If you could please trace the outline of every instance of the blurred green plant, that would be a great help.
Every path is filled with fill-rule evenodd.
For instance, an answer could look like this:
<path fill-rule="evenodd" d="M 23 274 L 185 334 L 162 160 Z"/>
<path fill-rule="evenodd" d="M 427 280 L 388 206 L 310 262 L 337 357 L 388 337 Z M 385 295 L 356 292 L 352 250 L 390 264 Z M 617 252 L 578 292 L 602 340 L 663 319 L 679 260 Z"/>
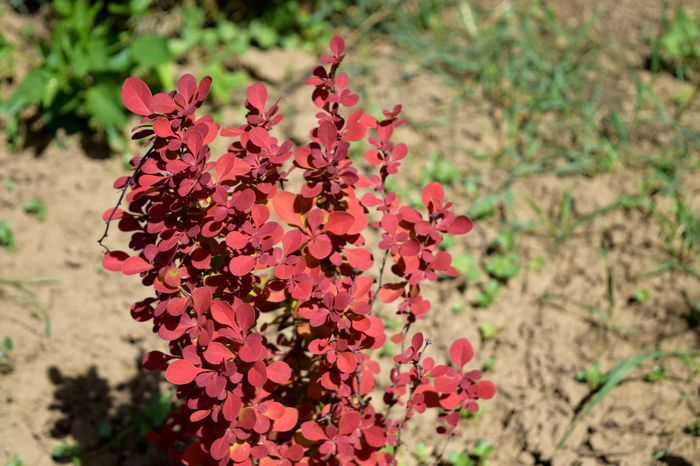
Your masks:
<path fill-rule="evenodd" d="M 489 464 L 488 459 L 494 452 L 495 448 L 491 443 L 481 438 L 474 446 L 471 451 L 449 451 L 446 458 L 447 464 L 454 466 L 486 466 Z"/>
<path fill-rule="evenodd" d="M 698 416 L 694 421 L 687 426 L 685 427 L 684 431 L 689 434 L 698 437 L 700 437 L 700 416 Z"/>
<path fill-rule="evenodd" d="M 493 280 L 489 280 L 480 290 L 476 295 L 474 304 L 479 307 L 486 308 L 493 304 L 501 288 L 501 286 L 497 281 Z"/>
<path fill-rule="evenodd" d="M 495 339 L 498 335 L 499 331 L 496 325 L 489 321 L 484 321 L 479 324 L 479 329 L 480 335 L 483 341 L 487 341 Z"/>
<path fill-rule="evenodd" d="M 60 129 L 70 134 L 81 131 L 89 127 L 105 134 L 111 149 L 124 150 L 124 140 L 121 132 L 128 119 L 120 101 L 120 90 L 124 76 L 141 75 L 152 81 L 168 71 L 162 68 L 172 61 L 166 39 L 150 33 L 137 34 L 133 27 L 135 19 L 147 12 L 151 0 L 134 0 L 120 4 L 109 2 L 81 0 L 58 0 L 51 3 L 55 16 L 48 39 L 39 42 L 40 60 L 30 71 L 0 108 L 0 115 L 4 118 L 6 135 L 13 145 L 20 143 L 20 115 L 30 107 L 35 108 L 39 123 L 54 135 Z"/>
<path fill-rule="evenodd" d="M 26 213 L 36 216 L 42 222 L 46 220 L 47 214 L 47 208 L 45 202 L 40 198 L 36 197 L 25 203 L 23 208 Z"/>
<path fill-rule="evenodd" d="M 4 248 L 10 251 L 15 251 L 15 242 L 13 230 L 11 224 L 8 220 L 0 220 L 0 247 Z"/>
<path fill-rule="evenodd" d="M 529 2 L 509 2 L 496 8 L 480 9 L 468 2 L 449 2 L 419 0 L 406 3 L 414 7 L 398 7 L 395 20 L 388 27 L 390 36 L 406 51 L 463 95 L 478 93 L 505 111 L 501 122 L 505 125 L 506 145 L 497 158 L 507 169 L 520 165 L 535 171 L 555 170 L 559 174 L 606 171 L 614 166 L 617 155 L 617 143 L 622 138 L 603 123 L 602 94 L 597 82 L 588 78 L 588 71 L 597 67 L 599 45 L 590 39 L 591 20 L 577 26 L 570 26 L 559 20 L 553 7 L 541 1 Z"/>
<path fill-rule="evenodd" d="M 18 455 L 14 455 L 6 465 L 7 466 L 24 466 L 24 464 L 21 459 Z"/>
<path fill-rule="evenodd" d="M 670 21 L 665 21 L 663 25 L 659 36 L 653 45 L 650 67 L 652 71 L 657 72 L 664 68 L 668 68 L 679 80 L 684 80 L 690 77 L 694 79 L 700 65 L 700 23 L 698 18 L 694 18 L 682 8 L 678 8 Z"/>
<path fill-rule="evenodd" d="M 602 384 L 605 380 L 605 374 L 601 369 L 599 361 L 595 361 L 589 368 L 576 374 L 576 380 L 582 383 L 586 383 L 589 389 L 593 391 L 598 389 Z"/>
<path fill-rule="evenodd" d="M 0 374 L 8 373 L 12 371 L 14 366 L 13 362 L 12 353 L 14 348 L 14 344 L 13 339 L 9 336 L 7 336 L 3 339 L 2 346 L 0 349 Z"/>

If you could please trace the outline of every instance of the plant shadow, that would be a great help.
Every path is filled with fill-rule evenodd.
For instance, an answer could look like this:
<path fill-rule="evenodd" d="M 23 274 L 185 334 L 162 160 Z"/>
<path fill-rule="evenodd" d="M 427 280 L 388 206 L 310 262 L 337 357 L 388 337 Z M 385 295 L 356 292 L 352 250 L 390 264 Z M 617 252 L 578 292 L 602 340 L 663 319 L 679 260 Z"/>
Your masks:
<path fill-rule="evenodd" d="M 48 369 L 48 376 L 54 387 L 54 395 L 48 409 L 60 412 L 60 417 L 51 428 L 50 432 L 53 437 L 65 441 L 51 453 L 57 463 L 71 463 L 86 466 L 164 466 L 170 464 L 167 458 L 152 444 L 146 440 L 146 433 L 162 423 L 170 408 L 169 396 L 160 392 L 158 372 L 148 372 L 142 369 L 131 379 L 112 388 L 94 365 L 83 374 L 75 376 L 65 376 L 58 367 L 53 366 Z"/>

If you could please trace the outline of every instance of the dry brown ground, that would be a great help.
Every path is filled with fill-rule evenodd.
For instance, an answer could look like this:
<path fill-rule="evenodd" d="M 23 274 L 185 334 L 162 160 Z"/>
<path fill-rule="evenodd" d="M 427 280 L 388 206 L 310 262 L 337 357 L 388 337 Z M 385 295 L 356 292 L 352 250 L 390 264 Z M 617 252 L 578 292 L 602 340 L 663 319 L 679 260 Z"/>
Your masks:
<path fill-rule="evenodd" d="M 700 334 L 685 321 L 692 303 L 700 298 L 698 281 L 676 272 L 646 278 L 642 275 L 663 261 L 664 240 L 659 225 L 637 212 L 616 211 L 591 222 L 559 246 L 545 235 L 520 236 L 517 246 L 524 259 L 544 258 L 542 271 L 524 269 L 504 287 L 495 304 L 486 310 L 470 307 L 476 290 L 454 281 L 441 282 L 429 290 L 435 312 L 421 327 L 435 342 L 435 355 L 445 352 L 447 343 L 463 335 L 473 340 L 480 364 L 493 355 L 498 362 L 488 376 L 499 385 L 498 397 L 486 404 L 483 417 L 465 423 L 461 439 L 450 444 L 451 449 L 468 448 L 478 439 L 486 439 L 496 446 L 490 465 L 543 464 L 560 466 L 610 464 L 630 466 L 654 464 L 650 457 L 661 449 L 670 452 L 663 465 L 700 465 L 700 441 L 682 430 L 700 414 L 700 381 L 679 361 L 665 362 L 666 380 L 652 384 L 642 380 L 651 362 L 632 374 L 582 421 L 563 449 L 556 444 L 589 393 L 588 387 L 575 381 L 574 375 L 596 361 L 607 371 L 626 357 L 651 348 L 670 350 L 700 347 Z M 54 465 L 50 451 L 64 439 L 79 442 L 86 452 L 85 465 L 157 465 L 157 455 L 134 435 L 128 435 L 122 452 L 112 452 L 98 436 L 101 420 L 108 419 L 116 430 L 127 424 L 128 416 L 163 390 L 155 378 L 138 370 L 138 354 L 159 344 L 147 328 L 129 319 L 128 305 L 145 294 L 137 279 L 98 271 L 102 252 L 95 242 L 102 230 L 101 212 L 117 198 L 110 184 L 124 170 L 119 159 L 94 160 L 71 140 L 65 149 L 53 144 L 38 158 L 29 150 L 14 154 L 0 147 L 0 218 L 12 221 L 17 243 L 14 254 L 0 248 L 0 278 L 18 279 L 55 278 L 54 284 L 30 285 L 35 302 L 25 302 L 17 290 L 0 301 L 0 337 L 13 336 L 13 370 L 0 376 L 0 465 L 17 453 L 30 466 Z M 458 122 L 453 128 L 407 129 L 402 138 L 411 145 L 415 161 L 408 170 L 416 176 L 426 155 L 436 151 L 449 157 L 460 170 L 480 173 L 495 187 L 504 174 L 469 156 L 479 150 L 497 150 L 504 139 L 489 116 L 488 104 L 476 101 L 460 106 Z M 538 175 L 519 181 L 514 187 L 518 220 L 537 220 L 525 199 L 535 199 L 544 211 L 554 210 L 565 190 L 574 190 L 577 215 L 613 202 L 620 194 L 635 194 L 643 171 L 618 171 L 593 178 Z M 357 56 L 374 72 L 363 79 L 376 83 L 372 100 L 386 107 L 402 101 L 409 117 L 420 123 L 449 108 L 450 94 L 425 73 L 403 82 L 398 68 L 379 45 L 369 54 Z M 497 219 L 482 222 L 456 248 L 475 252 L 482 261 L 499 228 Z M 601 240 L 607 242 L 616 301 L 608 324 L 583 311 L 577 302 L 607 310 L 606 263 L 600 251 Z M 287 101 L 300 112 L 286 129 L 286 135 L 300 137 L 310 117 L 304 91 L 296 91 Z M 42 197 L 48 205 L 48 219 L 43 223 L 23 212 L 22 205 L 32 197 Z M 416 423 L 409 441 L 437 442 L 430 422 Z M 477 324 L 487 318 L 501 330 L 494 341 L 480 342 Z M 699 215 L 700 179 L 688 179 L 685 186 Z M 640 287 L 649 289 L 651 298 L 641 305 L 627 300 Z M 464 210 L 473 202 L 464 191 L 455 190 L 456 204 Z M 276 55 L 273 62 L 308 63 L 308 57 Z M 453 304 L 467 304 L 467 312 L 455 317 L 450 311 Z M 258 74 L 277 80 L 274 69 L 266 75 L 264 54 Z M 110 245 L 124 244 L 125 238 L 112 233 Z M 545 293 L 565 296 L 559 301 L 542 300 Z M 11 193 L 4 185 L 9 176 L 17 187 Z"/>

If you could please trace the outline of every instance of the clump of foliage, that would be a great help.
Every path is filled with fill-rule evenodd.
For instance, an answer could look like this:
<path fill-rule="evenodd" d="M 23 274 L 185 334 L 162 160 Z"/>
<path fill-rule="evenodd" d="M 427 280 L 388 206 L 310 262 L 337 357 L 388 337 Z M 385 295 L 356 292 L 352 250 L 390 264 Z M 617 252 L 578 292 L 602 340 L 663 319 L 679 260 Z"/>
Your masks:
<path fill-rule="evenodd" d="M 663 66 L 668 67 L 679 79 L 698 78 L 697 74 L 700 69 L 700 22 L 689 14 L 682 8 L 678 8 L 675 12 L 673 18 L 665 24 L 656 44 L 654 44 L 654 53 L 651 59 L 651 71 L 658 71 Z"/>
<path fill-rule="evenodd" d="M 115 148 L 121 144 L 121 130 L 129 119 L 120 104 L 120 86 L 125 76 L 137 73 L 158 83 L 158 68 L 172 61 L 165 39 L 153 34 L 136 35 L 132 27 L 133 20 L 147 11 L 149 1 L 136 1 L 123 5 L 83 0 L 59 0 L 52 4 L 56 16 L 47 39 L 39 42 L 40 59 L 0 108 L 0 114 L 5 118 L 5 131 L 10 141 L 15 144 L 20 142 L 20 116 L 27 108 L 36 108 L 40 126 L 53 133 L 61 129 L 69 133 L 76 133 L 90 127 L 106 135 L 111 146 Z"/>
<path fill-rule="evenodd" d="M 408 146 L 393 141 L 394 131 L 406 123 L 398 105 L 378 119 L 358 109 L 345 113 L 360 100 L 349 88 L 349 76 L 338 69 L 344 58 L 345 40 L 336 36 L 307 84 L 313 88 L 312 99 L 319 111 L 307 145 L 296 147 L 273 136 L 273 129 L 282 119 L 277 102 L 270 105 L 264 84 L 252 84 L 247 91 L 245 124 L 220 130 L 211 117 L 194 115 L 210 90 L 211 79 L 183 75 L 174 92 L 153 94 L 141 80 L 128 78 L 121 93 L 127 109 L 143 117 L 132 138 L 142 141 L 147 153 L 133 160 L 134 174 L 117 179 L 115 187 L 127 193 L 128 210 L 107 209 L 105 220 L 119 219 L 119 229 L 133 233 L 130 245 L 136 256 L 118 250 L 105 253 L 103 268 L 141 276 L 143 284 L 153 288 L 155 295 L 133 304 L 131 314 L 138 321 L 152 321 L 154 331 L 169 344 L 169 355 L 156 350 L 144 355 L 146 369 L 164 370 L 166 379 L 178 387 L 179 408 L 151 438 L 187 465 L 395 464 L 402 433 L 414 415 L 429 408 L 438 409 L 438 433 L 456 436 L 461 410 L 479 411 L 477 400 L 492 398 L 496 387 L 477 370 L 464 370 L 474 353 L 470 342 L 463 337 L 449 344 L 450 365 L 442 365 L 426 354 L 432 340 L 410 329 L 431 310 L 430 302 L 421 295 L 421 283 L 457 274 L 449 253 L 439 248 L 444 235 L 466 234 L 473 227 L 468 217 L 455 214 L 441 184 L 429 183 L 422 191 L 423 212 L 402 203 L 385 185 L 408 154 Z M 387 337 L 383 320 L 376 314 L 377 298 L 386 305 L 393 304 L 404 325 L 390 340 L 399 346 L 381 401 L 371 402 L 380 368 L 371 351 L 384 347 Z M 364 154 L 372 173 L 363 176 L 348 157 L 350 146 L 366 139 L 372 147 Z M 379 233 L 379 274 L 370 274 L 376 257 L 365 241 L 368 230 Z M 233 138 L 226 153 L 212 162 L 209 144 L 218 137 Z"/>

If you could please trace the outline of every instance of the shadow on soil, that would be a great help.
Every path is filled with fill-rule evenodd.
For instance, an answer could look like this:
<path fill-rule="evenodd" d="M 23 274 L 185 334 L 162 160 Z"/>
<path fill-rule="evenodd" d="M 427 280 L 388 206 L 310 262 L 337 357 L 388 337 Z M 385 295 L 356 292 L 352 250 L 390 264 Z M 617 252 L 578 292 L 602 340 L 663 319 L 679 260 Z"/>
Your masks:
<path fill-rule="evenodd" d="M 161 424 L 170 407 L 169 397 L 161 395 L 159 387 L 159 374 L 142 370 L 132 379 L 112 388 L 93 365 L 87 372 L 74 377 L 63 375 L 58 367 L 50 367 L 48 377 L 54 385 L 54 396 L 49 408 L 60 412 L 60 417 L 51 428 L 51 435 L 55 438 L 66 440 L 62 445 L 53 451 L 53 459 L 60 463 L 69 463 L 77 461 L 83 466 L 151 466 L 169 465 L 167 458 L 145 439 L 145 433 Z"/>

